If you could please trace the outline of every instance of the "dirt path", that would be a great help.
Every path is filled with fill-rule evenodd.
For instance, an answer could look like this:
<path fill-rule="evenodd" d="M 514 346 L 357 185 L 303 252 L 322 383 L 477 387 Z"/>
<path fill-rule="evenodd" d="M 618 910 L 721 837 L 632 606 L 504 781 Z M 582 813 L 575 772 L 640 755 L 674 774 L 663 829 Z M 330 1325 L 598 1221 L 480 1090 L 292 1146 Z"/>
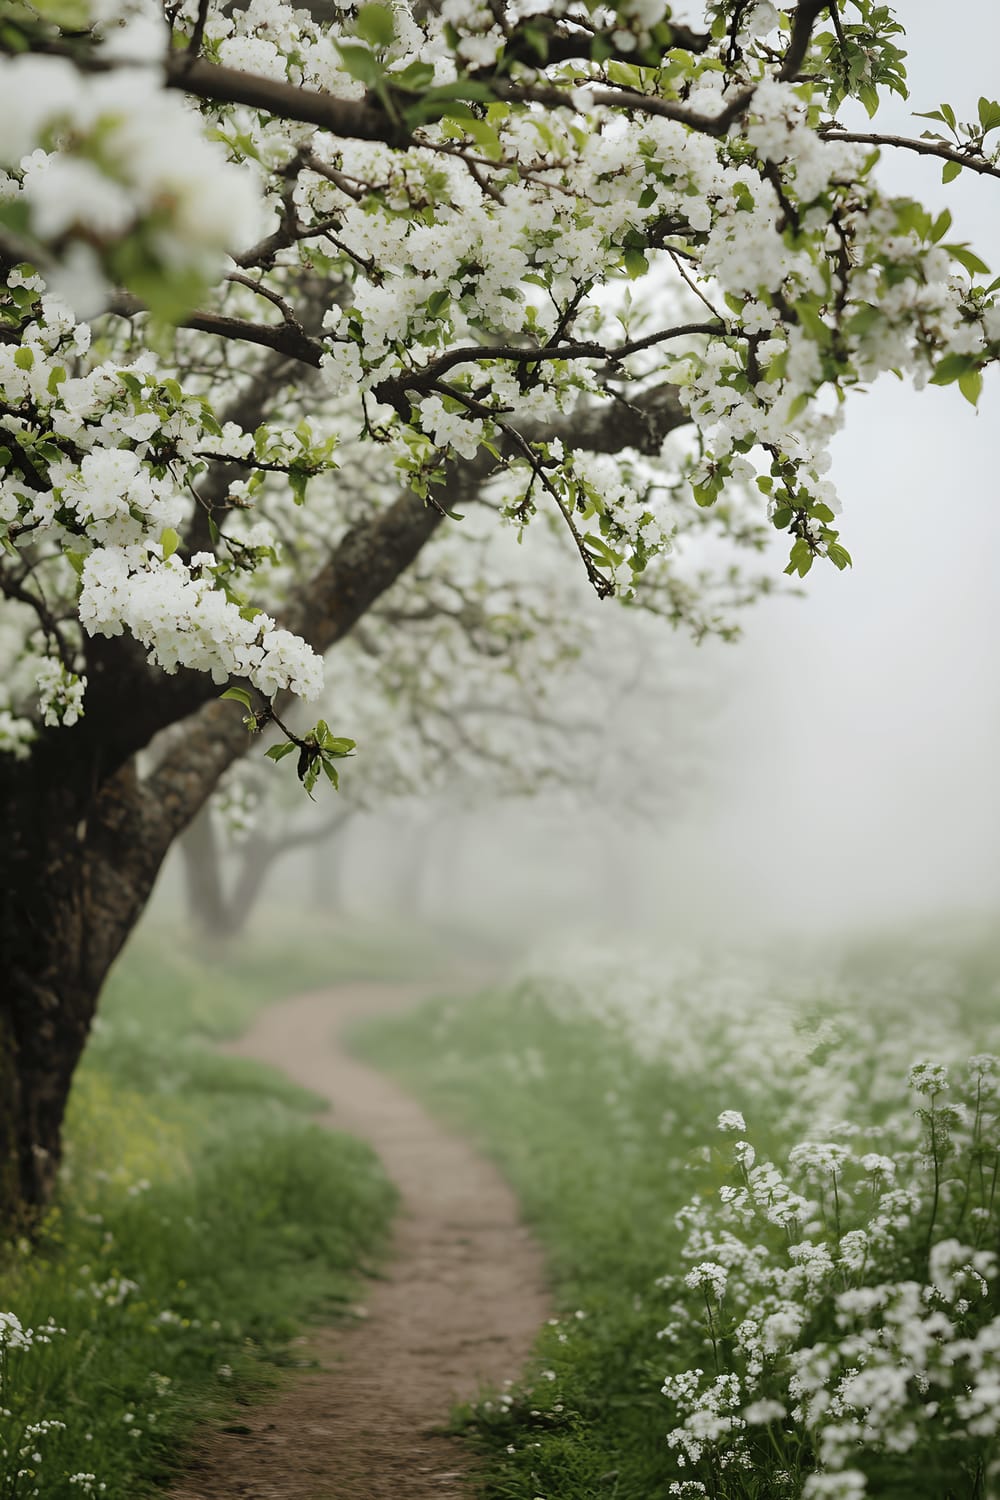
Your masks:
<path fill-rule="evenodd" d="M 473 1397 L 481 1385 L 516 1376 L 548 1311 L 540 1253 L 520 1223 L 516 1201 L 493 1167 L 462 1141 L 441 1130 L 394 1082 L 347 1055 L 337 1041 L 337 1029 L 358 1016 L 402 1008 L 417 1001 L 430 987 L 358 984 L 299 997 L 265 1012 L 232 1052 L 273 1063 L 298 1082 L 332 1100 L 328 1122 L 366 1139 L 374 1146 L 403 1197 L 387 1278 L 371 1283 L 363 1322 L 320 1329 L 308 1343 L 320 1366 L 275 1399 L 251 1408 L 241 1423 L 250 1431 L 210 1433 L 196 1449 L 187 1477 L 171 1491 L 171 1500 L 421 1500 L 465 1494 L 470 1460 L 459 1443 L 438 1432 L 454 1400 Z"/>

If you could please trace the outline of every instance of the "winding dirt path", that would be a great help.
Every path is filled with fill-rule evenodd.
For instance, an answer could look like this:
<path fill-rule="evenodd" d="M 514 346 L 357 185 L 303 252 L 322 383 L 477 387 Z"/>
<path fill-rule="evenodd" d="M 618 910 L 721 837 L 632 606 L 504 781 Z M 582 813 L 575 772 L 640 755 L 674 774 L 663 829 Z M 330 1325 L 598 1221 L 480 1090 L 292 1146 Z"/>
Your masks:
<path fill-rule="evenodd" d="M 443 1131 L 397 1084 L 345 1053 L 337 1032 L 354 1018 L 413 1005 L 434 987 L 363 983 L 298 997 L 264 1012 L 250 1032 L 229 1050 L 268 1062 L 332 1102 L 326 1122 L 369 1140 L 403 1195 L 386 1279 L 372 1282 L 363 1321 L 319 1329 L 307 1342 L 319 1365 L 276 1398 L 248 1409 L 239 1432 L 213 1431 L 196 1447 L 187 1476 L 171 1492 L 170 1500 L 421 1500 L 465 1494 L 471 1459 L 460 1443 L 439 1431 L 454 1400 L 474 1397 L 481 1386 L 516 1376 L 548 1311 L 540 1252 L 520 1222 L 516 1199 L 494 1168 L 463 1141 Z"/>

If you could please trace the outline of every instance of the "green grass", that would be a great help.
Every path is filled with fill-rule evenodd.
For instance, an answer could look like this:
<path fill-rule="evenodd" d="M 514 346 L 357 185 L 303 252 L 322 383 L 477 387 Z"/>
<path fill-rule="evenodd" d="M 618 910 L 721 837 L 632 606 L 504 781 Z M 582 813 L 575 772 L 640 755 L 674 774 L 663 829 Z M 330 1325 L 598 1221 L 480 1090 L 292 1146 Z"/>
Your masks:
<path fill-rule="evenodd" d="M 495 1399 L 466 1414 L 473 1434 L 491 1459 L 484 1493 L 491 1500 L 585 1500 L 589 1497 L 648 1500 L 665 1492 L 664 1421 L 658 1417 L 663 1369 L 647 1303 L 679 1237 L 671 1219 L 690 1186 L 665 1172 L 662 1124 L 667 1105 L 676 1110 L 693 1136 L 724 1107 L 700 1086 L 666 1095 L 662 1071 L 642 1063 L 596 1022 L 558 1020 L 526 990 L 486 993 L 463 1005 L 437 1001 L 406 1017 L 368 1024 L 355 1035 L 357 1050 L 402 1078 L 445 1120 L 467 1131 L 503 1167 L 547 1253 L 560 1322 L 543 1331 L 532 1368 L 512 1399 Z"/>
<path fill-rule="evenodd" d="M 420 933 L 390 933 L 355 920 L 343 927 L 284 916 L 277 925 L 270 924 L 261 939 L 249 934 L 218 947 L 197 942 L 182 924 L 165 925 L 143 924 L 110 976 L 101 999 L 97 1036 L 104 1025 L 113 1028 L 117 1039 L 139 1035 L 176 1042 L 193 1037 L 221 1039 L 240 1035 L 261 1007 L 294 993 L 322 985 L 359 980 L 413 979 L 438 974 L 445 954 L 441 944 Z"/>
<path fill-rule="evenodd" d="M 262 1004 L 310 984 L 384 971 L 385 961 L 371 942 L 332 953 L 313 941 L 204 961 L 174 937 L 150 933 L 140 938 L 112 976 L 96 1032 L 74 1086 L 67 1119 L 65 1164 L 59 1200 L 35 1246 L 15 1245 L 0 1264 L 0 1305 L 37 1330 L 50 1320 L 66 1332 L 0 1356 L 0 1450 L 0 1496 L 71 1500 L 91 1491 L 71 1474 L 94 1474 L 106 1500 L 136 1500 L 165 1479 L 177 1463 L 178 1447 L 198 1419 L 236 1407 L 275 1383 L 280 1366 L 292 1363 L 288 1342 L 308 1316 L 340 1314 L 363 1295 L 358 1276 L 375 1265 L 392 1213 L 395 1194 L 367 1146 L 310 1122 L 318 1100 L 266 1067 L 219 1055 L 207 1039 L 238 1033 Z M 24 1426 L 41 1420 L 67 1424 L 30 1438 Z"/>
<path fill-rule="evenodd" d="M 781 1052 L 783 1031 L 776 1021 L 776 1044 L 753 1053 L 754 995 L 736 989 L 713 1015 L 710 986 L 704 1012 L 697 998 L 678 1007 L 674 1022 L 641 1057 L 642 1043 L 631 1045 L 610 1011 L 602 1020 L 601 981 L 594 980 L 595 1006 L 548 1005 L 543 990 L 529 985 L 456 1003 L 438 1000 L 407 1015 L 366 1023 L 354 1036 L 358 1052 L 402 1078 L 443 1120 L 472 1135 L 508 1176 L 547 1254 L 558 1319 L 542 1332 L 530 1369 L 510 1392 L 490 1395 L 458 1416 L 486 1456 L 483 1500 L 666 1500 L 672 1483 L 686 1476 L 666 1440 L 672 1414 L 660 1388 L 668 1371 L 709 1361 L 702 1344 L 672 1346 L 658 1339 L 679 1293 L 656 1283 L 687 1268 L 680 1255 L 686 1236 L 673 1216 L 695 1196 L 711 1203 L 728 1170 L 716 1120 L 722 1109 L 747 1109 L 758 1150 L 781 1161 L 801 1128 L 793 1109 L 801 1075 Z M 801 980 L 803 1025 L 837 1026 L 851 1003 L 861 1026 L 812 1048 L 820 1074 L 858 1078 L 855 1101 L 869 1101 L 873 1082 L 887 1084 L 906 1104 L 905 1067 L 933 1043 L 932 1016 L 976 1052 L 996 1027 L 995 953 L 972 947 L 947 980 L 949 1002 L 938 1001 L 932 966 L 918 967 L 907 950 L 849 955 L 844 970 L 860 984 L 860 1006 L 842 974 L 830 987 Z M 884 1008 L 884 1033 L 900 1042 L 888 1063 L 869 1058 L 864 1026 L 872 1003 Z M 702 1032 L 704 1065 L 690 1067 L 681 1059 L 683 1044 Z M 892 1075 L 874 1081 L 868 1074 L 881 1066 Z"/>

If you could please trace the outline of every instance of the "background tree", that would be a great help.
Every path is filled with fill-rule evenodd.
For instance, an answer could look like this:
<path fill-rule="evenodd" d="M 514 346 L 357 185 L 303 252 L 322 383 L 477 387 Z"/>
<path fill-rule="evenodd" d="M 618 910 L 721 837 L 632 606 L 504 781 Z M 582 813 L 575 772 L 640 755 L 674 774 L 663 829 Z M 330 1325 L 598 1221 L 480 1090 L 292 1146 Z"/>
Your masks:
<path fill-rule="evenodd" d="M 345 900 L 351 879 L 339 852 L 350 829 L 365 821 L 374 842 L 392 825 L 390 856 L 399 874 L 385 873 L 386 900 L 404 916 L 418 910 L 419 846 L 432 843 L 431 828 L 462 820 L 498 798 L 517 801 L 563 790 L 577 823 L 651 818 L 691 793 L 706 752 L 706 725 L 711 712 L 704 683 L 686 668 L 672 638 L 647 611 L 588 612 L 585 581 L 561 568 L 554 538 L 539 538 L 530 575 L 518 570 L 521 553 L 487 509 L 454 535 L 453 557 L 423 557 L 375 604 L 327 664 L 323 701 L 326 719 L 347 703 L 358 746 L 356 765 L 345 767 L 334 806 L 317 808 L 303 799 L 294 782 L 259 755 L 236 761 L 179 842 L 188 921 L 208 938 L 224 939 L 241 931 L 279 864 L 284 868 L 309 849 L 318 905 Z M 416 845 L 408 857 L 399 845 L 409 839 Z M 650 729 L 651 714 L 669 737 Z"/>
<path fill-rule="evenodd" d="M 970 125 L 941 105 L 928 132 L 910 141 L 844 127 L 836 112 L 852 98 L 874 112 L 881 90 L 905 91 L 901 29 L 888 7 L 863 0 L 800 0 L 794 8 L 718 0 L 687 25 L 659 0 L 562 1 L 542 10 L 444 0 L 439 13 L 376 2 L 316 20 L 275 0 L 254 0 L 244 11 L 174 0 L 164 16 L 148 4 L 5 0 L 0 89 L 5 181 L 0 355 L 7 700 L 0 711 L 4 992 L 0 1015 L 0 1197 L 6 1207 L 45 1200 L 55 1175 L 64 1102 L 106 971 L 142 909 L 166 851 L 246 744 L 245 730 L 284 725 L 289 695 L 319 695 L 323 654 L 347 636 L 419 556 L 442 578 L 464 507 L 479 505 L 525 537 L 524 558 L 548 529 L 599 598 L 618 593 L 700 633 L 722 627 L 714 595 L 753 595 L 714 544 L 760 547 L 771 526 L 789 537 L 789 571 L 803 577 L 818 558 L 846 568 L 826 450 L 847 393 L 887 368 L 959 387 L 974 402 L 999 343 L 1000 321 L 983 262 L 949 237 L 950 217 L 881 193 L 875 171 L 881 146 L 921 153 L 944 169 L 995 175 L 1000 106 L 983 97 Z M 352 748 L 349 703 L 335 725 L 289 734 L 268 753 L 289 756 L 308 789 Z M 245 710 L 213 700 L 230 680 Z"/>

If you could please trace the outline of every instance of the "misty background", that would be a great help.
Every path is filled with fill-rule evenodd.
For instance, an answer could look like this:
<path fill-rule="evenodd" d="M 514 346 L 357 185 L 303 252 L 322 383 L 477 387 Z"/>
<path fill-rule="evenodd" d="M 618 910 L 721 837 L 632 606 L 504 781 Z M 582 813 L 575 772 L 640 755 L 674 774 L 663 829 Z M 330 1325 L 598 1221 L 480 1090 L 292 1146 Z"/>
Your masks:
<path fill-rule="evenodd" d="M 835 443 L 833 476 L 842 501 L 842 538 L 855 560 L 849 573 L 818 564 L 804 582 L 802 596 L 767 599 L 742 614 L 743 637 L 734 645 L 674 638 L 672 682 L 643 681 L 620 722 L 609 724 L 602 786 L 621 789 L 598 804 L 557 790 L 513 803 L 481 792 L 474 808 L 457 809 L 448 797 L 393 803 L 381 813 L 358 816 L 332 841 L 283 862 L 269 879 L 268 902 L 362 917 L 379 915 L 534 937 L 554 931 L 643 932 L 655 937 L 741 940 L 756 932 L 802 934 L 992 917 L 1000 895 L 999 825 L 994 766 L 1000 735 L 1000 683 L 993 658 L 1000 628 L 1000 511 L 995 490 L 1000 383 L 992 373 L 976 413 L 954 387 L 917 391 L 888 377 L 848 401 L 844 431 Z M 888 101 L 871 125 L 862 112 L 841 117 L 856 128 L 917 135 L 924 126 L 909 113 L 950 101 L 961 119 L 974 117 L 977 97 L 994 93 L 1000 15 L 983 0 L 953 6 L 946 28 L 931 0 L 909 0 L 899 11 L 908 28 L 910 102 Z M 950 240 L 970 240 L 994 271 L 1000 271 L 1000 196 L 995 182 L 968 174 L 942 188 L 940 166 L 907 153 L 886 151 L 879 172 L 885 187 L 954 213 Z M 181 880 L 175 853 L 159 896 L 161 909 L 180 900 Z M 588 701 L 586 660 L 574 679 L 583 709 Z M 787 550 L 776 544 L 766 564 L 779 577 Z M 364 775 L 360 759 L 344 773 Z"/>

